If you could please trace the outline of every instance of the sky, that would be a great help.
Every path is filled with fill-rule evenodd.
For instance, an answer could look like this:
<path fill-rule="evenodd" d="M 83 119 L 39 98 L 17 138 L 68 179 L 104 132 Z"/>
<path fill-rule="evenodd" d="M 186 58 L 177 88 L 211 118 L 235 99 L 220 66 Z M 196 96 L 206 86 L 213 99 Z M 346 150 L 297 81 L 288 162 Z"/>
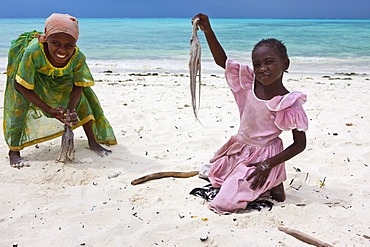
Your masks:
<path fill-rule="evenodd" d="M 370 0 L 262 0 L 156 0 L 45 0 L 1 0 L 0 18 L 45 18 L 54 12 L 70 14 L 78 18 L 159 18 L 163 17 L 172 18 L 190 18 L 199 13 L 204 13 L 213 18 L 303 18 L 346 19 L 370 19 Z"/>

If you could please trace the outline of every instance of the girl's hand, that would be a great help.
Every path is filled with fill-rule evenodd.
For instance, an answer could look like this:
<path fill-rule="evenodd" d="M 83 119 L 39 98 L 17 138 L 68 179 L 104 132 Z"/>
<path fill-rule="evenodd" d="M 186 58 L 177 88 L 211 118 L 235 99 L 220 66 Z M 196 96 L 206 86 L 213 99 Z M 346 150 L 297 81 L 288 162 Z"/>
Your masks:
<path fill-rule="evenodd" d="M 198 13 L 200 14 L 198 14 L 192 18 L 192 24 L 193 22 L 197 17 L 199 19 L 198 23 L 198 27 L 204 32 L 206 32 L 212 29 L 211 28 L 211 27 L 208 16 L 204 14 Z"/>
<path fill-rule="evenodd" d="M 78 118 L 77 114 L 74 110 L 72 111 L 68 110 L 70 109 L 65 110 L 63 107 L 60 106 L 56 108 L 51 108 L 48 113 L 63 123 L 71 127 L 72 126 L 76 125 L 78 122 Z"/>
<path fill-rule="evenodd" d="M 252 164 L 248 164 L 247 167 L 256 167 L 256 169 L 248 176 L 247 180 L 249 180 L 253 178 L 254 176 L 254 179 L 250 187 L 252 190 L 256 190 L 257 188 L 261 188 L 265 183 L 270 172 L 272 168 L 272 167 L 268 162 L 265 161 L 261 162 Z"/>
<path fill-rule="evenodd" d="M 76 112 L 74 111 L 76 110 L 70 111 L 68 108 L 65 114 L 64 113 L 64 118 L 65 124 L 71 127 L 72 126 L 76 125 L 78 122 L 78 116 Z"/>
<path fill-rule="evenodd" d="M 48 113 L 60 121 L 64 123 L 65 123 L 64 118 L 65 109 L 62 107 L 60 106 L 56 108 L 51 108 Z"/>

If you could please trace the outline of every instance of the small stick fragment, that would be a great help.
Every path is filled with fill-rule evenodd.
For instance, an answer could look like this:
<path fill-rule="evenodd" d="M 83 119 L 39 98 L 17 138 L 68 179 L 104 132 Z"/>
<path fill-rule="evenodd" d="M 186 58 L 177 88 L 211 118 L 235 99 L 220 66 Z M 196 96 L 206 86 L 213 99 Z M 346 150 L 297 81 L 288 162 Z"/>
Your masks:
<path fill-rule="evenodd" d="M 116 178 L 122 173 L 120 172 L 116 173 L 112 175 L 110 175 L 109 174 L 108 179 Z"/>
<path fill-rule="evenodd" d="M 281 227 L 278 227 L 279 230 L 284 232 L 306 243 L 317 246 L 318 247 L 332 247 L 334 246 L 327 243 L 317 239 L 311 236 L 297 230 L 285 227 L 279 226 Z"/>
<path fill-rule="evenodd" d="M 170 171 L 168 172 L 160 172 L 147 175 L 131 181 L 131 185 L 135 185 L 143 183 L 150 180 L 164 178 L 168 177 L 183 178 L 187 178 L 192 177 L 198 175 L 199 171 L 182 172 L 178 172 Z"/>

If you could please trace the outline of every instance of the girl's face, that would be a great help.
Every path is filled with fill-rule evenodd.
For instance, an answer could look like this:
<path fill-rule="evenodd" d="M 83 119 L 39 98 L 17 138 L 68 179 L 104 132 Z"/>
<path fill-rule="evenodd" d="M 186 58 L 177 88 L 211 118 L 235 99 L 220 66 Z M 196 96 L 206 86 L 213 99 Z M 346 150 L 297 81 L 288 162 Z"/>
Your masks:
<path fill-rule="evenodd" d="M 254 69 L 256 80 L 264 85 L 270 85 L 279 80 L 281 81 L 283 73 L 288 69 L 289 65 L 289 59 L 282 59 L 275 49 L 274 47 L 267 45 L 263 45 L 256 48 L 252 55 L 252 61 Z"/>
<path fill-rule="evenodd" d="M 72 56 L 74 54 L 76 45 L 76 41 L 71 35 L 64 33 L 54 33 L 56 34 L 51 34 L 47 39 L 47 56 L 52 65 L 56 67 L 64 67 Z"/>

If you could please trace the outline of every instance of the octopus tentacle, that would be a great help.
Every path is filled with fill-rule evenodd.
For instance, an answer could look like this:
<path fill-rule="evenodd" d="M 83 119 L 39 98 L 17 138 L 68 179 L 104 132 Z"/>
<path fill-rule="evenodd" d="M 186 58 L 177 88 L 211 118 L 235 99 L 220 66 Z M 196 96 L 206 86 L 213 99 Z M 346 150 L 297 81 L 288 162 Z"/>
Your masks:
<path fill-rule="evenodd" d="M 74 141 L 74 135 L 72 129 L 67 125 L 64 126 L 64 131 L 62 137 L 61 147 L 61 151 L 58 159 L 57 160 L 57 161 L 65 163 L 74 161 L 75 156 Z"/>
<path fill-rule="evenodd" d="M 198 111 L 200 103 L 201 81 L 201 48 L 199 39 L 197 34 L 199 18 L 197 18 L 193 20 L 193 26 L 192 37 L 190 41 L 191 48 L 190 49 L 189 71 L 190 73 L 190 86 L 192 102 L 192 106 L 194 114 L 197 120 L 199 121 L 198 116 Z M 198 105 L 197 102 L 197 76 L 198 78 Z"/>

